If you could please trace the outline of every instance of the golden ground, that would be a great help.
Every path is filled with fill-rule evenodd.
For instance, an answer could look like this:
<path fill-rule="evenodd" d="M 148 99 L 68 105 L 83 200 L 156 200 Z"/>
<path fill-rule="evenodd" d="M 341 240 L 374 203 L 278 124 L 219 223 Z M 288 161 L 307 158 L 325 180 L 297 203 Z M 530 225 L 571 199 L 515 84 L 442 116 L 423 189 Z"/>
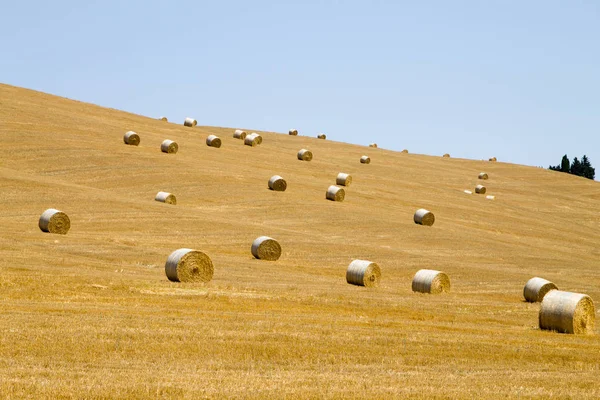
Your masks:
<path fill-rule="evenodd" d="M 0 395 L 4 398 L 403 398 L 600 397 L 600 328 L 591 335 L 574 336 L 538 330 L 538 305 L 523 302 L 522 287 L 533 275 L 548 278 L 564 290 L 588 293 L 600 306 L 600 184 L 589 180 L 533 167 L 394 152 L 309 137 L 263 132 L 264 144 L 251 149 L 232 137 L 234 128 L 184 127 L 182 121 L 166 122 L 0 84 L 0 135 L 3 153 L 0 163 Z M 215 278 L 208 284 L 171 283 L 165 277 L 164 264 L 170 252 L 183 247 L 203 250 L 215 264 Z M 411 293 L 411 278 L 421 268 L 441 269 L 451 277 L 452 293 L 436 296 Z M 382 269 L 381 287 L 373 290 L 346 284 L 345 269 L 354 258 L 376 261 Z M 42 233 L 37 226 L 39 215 L 52 206 L 69 214 L 72 228 L 66 236 Z M 284 253 L 278 262 L 255 261 L 249 252 L 252 240 L 264 234 L 280 241 Z M 340 171 L 354 177 L 342 204 L 325 200 L 325 192 Z M 433 227 L 416 226 L 411 218 L 417 208 L 427 208 L 437 216 Z M 474 188 L 480 171 L 490 174 L 485 184 L 495 200 L 462 192 Z M 277 173 L 289 182 L 286 193 L 267 190 L 267 180 Z M 158 190 L 176 194 L 177 206 L 153 201 Z M 174 155 L 159 152 L 163 139 L 177 140 L 180 151 Z M 124 145 L 122 137 L 130 129 L 141 135 L 140 147 Z M 224 145 L 219 149 L 205 146 L 207 134 L 220 135 Z M 305 147 L 315 154 L 312 162 L 297 161 L 296 152 Z M 370 166 L 358 162 L 364 153 L 372 158 Z"/>

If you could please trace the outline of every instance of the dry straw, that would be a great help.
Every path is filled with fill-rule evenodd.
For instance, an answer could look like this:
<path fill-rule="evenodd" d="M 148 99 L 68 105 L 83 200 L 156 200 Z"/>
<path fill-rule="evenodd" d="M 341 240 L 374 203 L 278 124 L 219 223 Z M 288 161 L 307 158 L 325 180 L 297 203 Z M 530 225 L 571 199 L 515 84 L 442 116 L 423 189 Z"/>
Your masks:
<path fill-rule="evenodd" d="M 557 290 L 550 290 L 544 297 L 541 303 L 539 314 L 539 325 L 540 329 L 551 330 L 564 333 L 579 334 L 592 333 L 594 328 L 595 316 L 595 308 L 592 300 L 588 295 Z"/>
<path fill-rule="evenodd" d="M 429 211 L 425 209 L 420 209 L 415 212 L 414 216 L 414 220 L 415 224 L 418 224 L 427 226 L 431 226 L 435 223 L 435 218 L 434 214 Z"/>
<path fill-rule="evenodd" d="M 445 158 L 450 158 L 450 154 L 446 153 L 442 156 Z"/>
<path fill-rule="evenodd" d="M 472 191 L 468 190 L 464 190 L 464 193 L 468 194 L 472 194 Z"/>
<path fill-rule="evenodd" d="M 338 187 L 334 185 L 331 185 L 328 189 L 326 195 L 326 199 L 334 201 L 341 202 L 344 200 L 345 196 L 345 190 L 342 188 Z"/>
<path fill-rule="evenodd" d="M 270 261 L 275 261 L 279 259 L 281 255 L 282 250 L 280 245 L 275 239 L 265 236 L 261 236 L 254 240 L 251 247 L 251 252 L 254 257 L 258 259 Z"/>
<path fill-rule="evenodd" d="M 353 260 L 349 265 L 346 274 L 347 283 L 360 286 L 371 287 L 377 287 L 380 281 L 381 275 L 380 267 L 376 263 L 365 260 Z"/>
<path fill-rule="evenodd" d="M 212 279 L 214 272 L 214 267 L 210 258 L 203 252 L 186 248 L 181 248 L 170 254 L 165 265 L 165 271 L 166 275 L 170 281 L 179 282 L 208 282 Z"/>
<path fill-rule="evenodd" d="M 294 129 L 290 129 L 289 131 L 289 135 L 292 135 L 297 136 L 298 134 L 298 130 Z"/>
<path fill-rule="evenodd" d="M 497 160 L 497 158 L 495 157 L 493 157 L 488 160 L 491 162 L 496 162 Z"/>
<path fill-rule="evenodd" d="M 360 158 L 360 162 L 364 164 L 370 164 L 370 160 L 371 161 L 369 157 L 367 156 L 363 156 Z"/>
<path fill-rule="evenodd" d="M 482 185 L 477 185 L 475 189 L 475 192 L 478 194 L 485 194 L 486 192 L 486 187 Z"/>
<path fill-rule="evenodd" d="M 558 288 L 555 284 L 545 279 L 538 277 L 534 277 L 529 280 L 524 287 L 523 292 L 524 299 L 528 302 L 541 302 L 547 293 L 552 290 L 557 290 Z"/>
<path fill-rule="evenodd" d="M 312 152 L 306 149 L 301 149 L 297 154 L 297 156 L 298 160 L 307 161 L 311 161 L 313 157 L 313 156 Z"/>
<path fill-rule="evenodd" d="M 490 200 L 494 200 L 495 198 L 496 197 L 492 195 L 488 195 L 487 194 L 486 199 Z"/>
<path fill-rule="evenodd" d="M 406 149 L 405 149 L 401 151 L 401 153 L 405 153 L 405 154 L 410 152 Z"/>
<path fill-rule="evenodd" d="M 222 143 L 220 138 L 214 135 L 209 135 L 206 140 L 206 142 L 207 146 L 211 147 L 220 148 Z"/>
<path fill-rule="evenodd" d="M 197 125 L 197 121 L 195 119 L 188 117 L 184 119 L 184 126 L 191 127 L 193 127 Z"/>
<path fill-rule="evenodd" d="M 245 131 L 241 130 L 237 129 L 239 130 L 235 130 L 233 136 L 234 138 L 243 140 L 246 138 L 247 134 Z"/>
<path fill-rule="evenodd" d="M 129 132 L 126 132 L 123 138 L 125 144 L 136 146 L 138 146 L 140 142 L 140 138 L 138 134 L 132 131 L 127 131 Z"/>
<path fill-rule="evenodd" d="M 67 234 L 70 228 L 70 219 L 65 213 L 60 211 L 56 209 L 50 208 L 43 212 L 40 217 L 38 225 L 40 229 L 44 232 L 59 234 Z"/>
<path fill-rule="evenodd" d="M 488 174 L 484 172 L 480 172 L 478 176 L 478 179 L 487 180 L 488 178 Z"/>
<path fill-rule="evenodd" d="M 376 148 L 379 146 L 375 143 L 371 143 L 370 142 L 369 147 Z"/>
<path fill-rule="evenodd" d="M 173 154 L 177 153 L 178 149 L 178 145 L 176 142 L 167 139 L 162 142 L 161 147 L 161 151 L 165 153 Z"/>
<path fill-rule="evenodd" d="M 158 119 L 161 121 L 168 122 L 168 118 L 163 116 L 162 116 Z"/>
<path fill-rule="evenodd" d="M 319 139 L 326 139 L 326 135 L 324 134 L 318 134 L 317 137 Z"/>
<path fill-rule="evenodd" d="M 172 194 L 167 192 L 159 191 L 155 197 L 155 201 L 162 202 L 167 204 L 176 205 L 177 203 L 175 195 Z"/>
<path fill-rule="evenodd" d="M 269 189 L 273 190 L 274 191 L 279 191 L 284 192 L 287 188 L 287 184 L 285 180 L 280 176 L 278 175 L 274 175 L 269 179 L 268 184 Z"/>
<path fill-rule="evenodd" d="M 432 294 L 437 294 L 450 291 L 450 281 L 448 276 L 443 272 L 435 270 L 421 269 L 415 275 L 412 282 L 412 291 L 416 292 Z"/>
<path fill-rule="evenodd" d="M 256 133 L 252 133 L 252 134 L 246 136 L 244 140 L 244 144 L 249 146 L 254 147 L 261 144 L 262 142 L 262 137 Z"/>
<path fill-rule="evenodd" d="M 352 182 L 352 178 L 349 174 L 343 173 L 339 173 L 336 178 L 336 185 L 345 186 L 349 186 Z"/>

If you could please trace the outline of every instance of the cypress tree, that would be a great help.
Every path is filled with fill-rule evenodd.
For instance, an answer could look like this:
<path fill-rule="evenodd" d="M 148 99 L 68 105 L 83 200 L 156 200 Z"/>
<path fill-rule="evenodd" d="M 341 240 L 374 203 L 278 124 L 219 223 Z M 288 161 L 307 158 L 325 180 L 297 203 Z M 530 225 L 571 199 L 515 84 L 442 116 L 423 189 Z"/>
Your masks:
<path fill-rule="evenodd" d="M 562 159 L 560 169 L 561 172 L 564 172 L 569 173 L 570 171 L 570 162 L 566 154 L 565 154 Z"/>

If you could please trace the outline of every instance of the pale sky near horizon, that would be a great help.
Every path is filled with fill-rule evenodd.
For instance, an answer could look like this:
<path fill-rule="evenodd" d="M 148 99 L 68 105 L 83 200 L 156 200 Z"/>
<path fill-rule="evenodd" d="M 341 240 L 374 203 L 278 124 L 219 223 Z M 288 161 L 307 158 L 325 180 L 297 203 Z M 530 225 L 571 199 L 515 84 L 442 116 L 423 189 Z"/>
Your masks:
<path fill-rule="evenodd" d="M 544 167 L 559 164 L 563 154 L 579 157 L 586 153 L 600 173 L 600 2 L 596 1 L 351 1 L 170 1 L 57 1 L 3 2 L 0 15 L 0 82 L 24 87 L 152 117 L 164 116 L 180 124 L 187 115 L 196 118 L 199 124 L 285 132 L 292 127 L 309 136 L 324 132 L 330 139 L 359 144 L 378 143 L 380 147 L 426 154 L 481 159 L 496 156 L 501 161 Z"/>

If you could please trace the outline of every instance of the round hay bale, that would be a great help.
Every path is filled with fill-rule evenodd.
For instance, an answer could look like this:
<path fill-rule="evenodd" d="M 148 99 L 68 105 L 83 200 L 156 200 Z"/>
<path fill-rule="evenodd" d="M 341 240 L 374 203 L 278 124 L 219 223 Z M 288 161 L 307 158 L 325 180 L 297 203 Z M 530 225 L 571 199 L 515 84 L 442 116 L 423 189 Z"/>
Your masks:
<path fill-rule="evenodd" d="M 443 156 L 443 158 L 450 158 L 450 155 L 447 153 L 446 152 Z"/>
<path fill-rule="evenodd" d="M 324 134 L 318 134 L 317 137 L 319 139 L 324 139 L 324 140 L 326 139 L 326 135 Z"/>
<path fill-rule="evenodd" d="M 212 262 L 208 255 L 200 251 L 186 248 L 181 248 L 171 253 L 168 258 L 165 265 L 165 272 L 168 279 L 174 282 L 208 282 L 212 279 L 214 272 L 214 267 Z"/>
<path fill-rule="evenodd" d="M 239 130 L 235 130 L 233 136 L 234 138 L 243 140 L 246 138 L 247 134 L 245 131 L 241 130 L 237 129 Z"/>
<path fill-rule="evenodd" d="M 197 121 L 195 119 L 188 117 L 186 117 L 184 121 L 184 126 L 190 127 L 194 127 L 197 125 Z"/>
<path fill-rule="evenodd" d="M 313 157 L 313 156 L 312 152 L 306 149 L 301 149 L 297 154 L 297 156 L 298 160 L 305 161 L 311 161 Z"/>
<path fill-rule="evenodd" d="M 336 185 L 345 186 L 349 186 L 352 182 L 352 178 L 349 174 L 343 173 L 339 173 L 336 178 Z"/>
<path fill-rule="evenodd" d="M 594 304 L 591 298 L 584 294 L 575 293 L 556 290 L 550 290 L 544 297 L 541 303 L 539 314 L 539 325 L 540 329 L 557 331 L 563 333 L 579 334 L 592 333 L 594 328 L 595 316 L 595 311 Z"/>
<path fill-rule="evenodd" d="M 524 287 L 523 291 L 523 295 L 526 301 L 534 303 L 537 302 L 541 302 L 547 293 L 552 290 L 558 290 L 558 287 L 553 283 L 545 279 L 538 277 L 534 277 L 529 280 Z"/>
<path fill-rule="evenodd" d="M 220 138 L 214 135 L 209 135 L 206 140 L 206 142 L 207 146 L 211 147 L 220 148 L 222 143 Z"/>
<path fill-rule="evenodd" d="M 341 202 L 344 200 L 345 196 L 345 190 L 342 188 L 338 187 L 334 185 L 331 185 L 328 189 L 326 193 L 326 199 L 333 201 Z"/>
<path fill-rule="evenodd" d="M 488 195 L 487 194 L 486 199 L 490 200 L 494 200 L 495 198 L 496 197 L 492 195 Z"/>
<path fill-rule="evenodd" d="M 126 132 L 123 139 L 125 144 L 129 145 L 138 146 L 140 142 L 140 138 L 138 134 L 132 131 L 127 131 L 129 132 Z"/>
<path fill-rule="evenodd" d="M 429 211 L 425 209 L 420 209 L 415 212 L 414 216 L 414 220 L 415 224 L 418 224 L 427 226 L 431 226 L 435 223 L 435 218 L 434 214 Z"/>
<path fill-rule="evenodd" d="M 405 149 L 401 151 L 401 153 L 405 153 L 406 154 L 410 152 L 406 149 Z"/>
<path fill-rule="evenodd" d="M 435 270 L 421 269 L 415 275 L 412 281 L 412 291 L 416 292 L 432 294 L 438 294 L 444 292 L 448 292 L 450 289 L 450 281 L 448 276 L 443 272 Z"/>
<path fill-rule="evenodd" d="M 254 257 L 258 259 L 270 261 L 275 261 L 279 259 L 281 255 L 282 250 L 280 245 L 275 239 L 265 236 L 261 236 L 254 240 L 251 247 L 251 252 Z"/>
<path fill-rule="evenodd" d="M 375 143 L 371 143 L 370 142 L 369 147 L 376 148 L 379 146 Z"/>
<path fill-rule="evenodd" d="M 244 140 L 244 144 L 249 146 L 254 147 L 261 144 L 262 142 L 262 137 L 256 133 L 252 133 L 252 134 L 246 136 Z"/>
<path fill-rule="evenodd" d="M 480 174 L 479 172 L 478 179 L 487 180 L 488 178 L 488 174 L 484 172 L 481 172 Z"/>
<path fill-rule="evenodd" d="M 287 184 L 285 180 L 280 176 L 278 175 L 274 175 L 269 179 L 268 184 L 269 189 L 273 190 L 274 191 L 279 191 L 284 192 L 287 188 Z"/>
<path fill-rule="evenodd" d="M 177 153 L 178 149 L 178 145 L 176 142 L 167 139 L 162 142 L 161 147 L 161 151 L 165 153 L 172 154 L 173 154 Z"/>
<path fill-rule="evenodd" d="M 67 234 L 70 228 L 70 220 L 68 216 L 63 212 L 56 209 L 50 208 L 43 212 L 40 217 L 38 223 L 39 227 L 43 232 L 59 234 Z"/>
<path fill-rule="evenodd" d="M 477 185 L 475 189 L 475 192 L 478 194 L 485 194 L 486 192 L 486 187 L 482 185 Z"/>
<path fill-rule="evenodd" d="M 371 287 L 378 287 L 381 277 L 380 267 L 376 263 L 365 260 L 354 260 L 348 265 L 346 276 L 347 283 L 360 286 Z"/>
<path fill-rule="evenodd" d="M 162 116 L 158 119 L 161 121 L 168 122 L 168 118 L 163 116 Z"/>
<path fill-rule="evenodd" d="M 472 191 L 468 190 L 464 190 L 464 193 L 469 194 L 469 195 L 472 194 Z"/>
<path fill-rule="evenodd" d="M 370 160 L 371 161 L 369 157 L 367 156 L 363 156 L 360 158 L 360 162 L 364 164 L 370 164 Z"/>
<path fill-rule="evenodd" d="M 155 197 L 155 201 L 162 202 L 168 204 L 175 205 L 177 204 L 175 195 L 172 194 L 167 192 L 159 191 Z"/>
<path fill-rule="evenodd" d="M 496 162 L 497 160 L 497 158 L 495 157 L 493 157 L 488 160 L 491 162 Z"/>
<path fill-rule="evenodd" d="M 295 129 L 290 129 L 289 131 L 289 135 L 293 135 L 296 136 L 298 135 L 298 131 Z"/>

